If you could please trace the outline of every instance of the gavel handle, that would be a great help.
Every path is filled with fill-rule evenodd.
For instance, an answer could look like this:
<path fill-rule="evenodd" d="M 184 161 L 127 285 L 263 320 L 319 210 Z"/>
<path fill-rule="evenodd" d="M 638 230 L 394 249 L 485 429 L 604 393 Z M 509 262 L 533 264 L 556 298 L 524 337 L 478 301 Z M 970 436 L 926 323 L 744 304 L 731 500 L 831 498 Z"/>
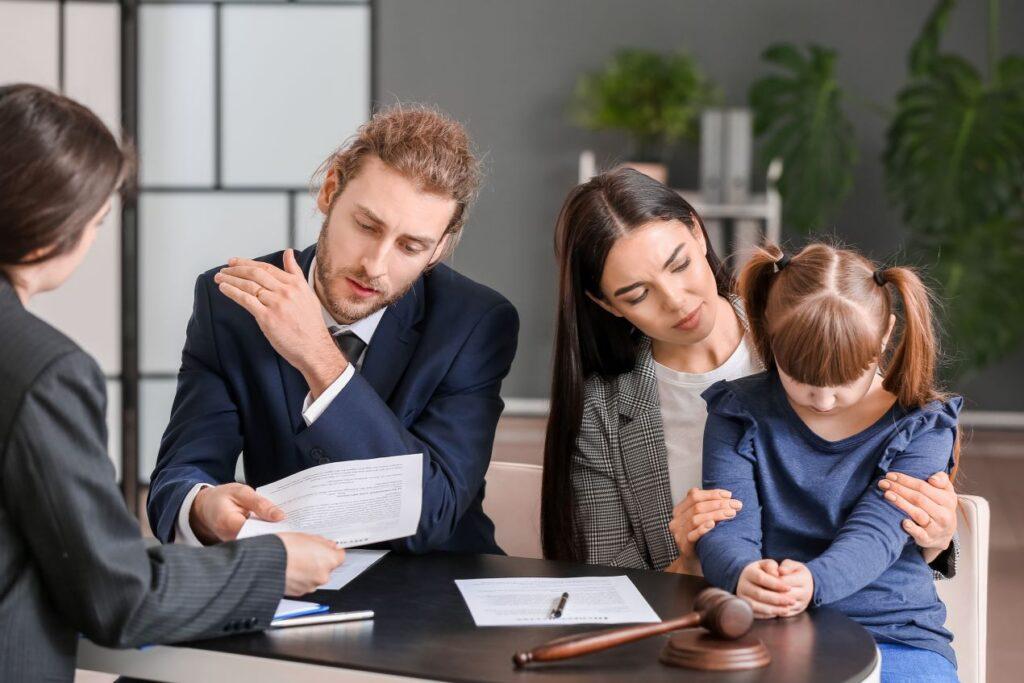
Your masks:
<path fill-rule="evenodd" d="M 517 669 L 531 662 L 541 662 L 567 659 L 600 651 L 633 641 L 668 632 L 700 625 L 703 615 L 699 612 L 693 612 L 678 618 L 655 624 L 641 625 L 579 634 L 556 639 L 525 652 L 518 652 L 512 657 Z"/>

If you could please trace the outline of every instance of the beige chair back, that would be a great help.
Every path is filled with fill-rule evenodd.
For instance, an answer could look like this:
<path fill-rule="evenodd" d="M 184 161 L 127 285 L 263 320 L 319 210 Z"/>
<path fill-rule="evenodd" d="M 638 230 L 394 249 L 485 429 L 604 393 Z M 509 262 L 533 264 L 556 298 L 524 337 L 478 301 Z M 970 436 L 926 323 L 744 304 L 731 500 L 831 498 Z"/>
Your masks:
<path fill-rule="evenodd" d="M 978 496 L 961 495 L 958 528 L 961 550 L 956 576 L 952 580 L 936 581 L 937 592 L 947 607 L 946 627 L 954 634 L 953 647 L 957 655 L 959 677 L 962 683 L 984 683 L 986 678 L 987 606 L 989 537 L 990 519 L 989 505 L 985 499 Z"/>
<path fill-rule="evenodd" d="M 482 508 L 495 524 L 495 534 L 498 545 L 510 556 L 533 558 L 542 558 L 540 538 L 540 511 L 542 467 L 537 465 L 492 461 L 486 475 L 486 493 Z"/>

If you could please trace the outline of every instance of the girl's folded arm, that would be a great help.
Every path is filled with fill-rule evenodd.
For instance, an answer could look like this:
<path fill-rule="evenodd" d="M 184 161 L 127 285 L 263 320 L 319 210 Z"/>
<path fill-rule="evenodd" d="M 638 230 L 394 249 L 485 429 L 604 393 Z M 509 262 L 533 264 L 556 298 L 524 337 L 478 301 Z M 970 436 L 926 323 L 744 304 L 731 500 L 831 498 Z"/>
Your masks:
<path fill-rule="evenodd" d="M 762 559 L 761 509 L 757 492 L 755 474 L 756 461 L 753 441 L 748 435 L 747 425 L 740 419 L 711 412 L 708 417 L 704 435 L 703 468 L 703 485 L 705 489 L 721 488 L 731 491 L 733 498 L 742 502 L 743 506 L 734 518 L 717 524 L 714 528 L 699 539 L 696 546 L 705 578 L 715 586 L 734 592 L 743 569 L 752 562 Z"/>

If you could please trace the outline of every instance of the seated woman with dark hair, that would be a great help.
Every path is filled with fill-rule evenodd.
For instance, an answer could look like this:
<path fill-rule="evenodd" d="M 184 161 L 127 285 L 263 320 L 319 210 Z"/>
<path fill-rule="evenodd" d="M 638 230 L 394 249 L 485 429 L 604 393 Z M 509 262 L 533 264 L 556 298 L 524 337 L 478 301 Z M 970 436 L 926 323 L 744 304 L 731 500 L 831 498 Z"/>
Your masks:
<path fill-rule="evenodd" d="M 79 632 L 101 645 L 124 647 L 196 639 L 267 628 L 282 594 L 301 595 L 314 590 L 345 557 L 328 539 L 293 533 L 263 536 L 207 548 L 175 546 L 147 547 L 115 484 L 115 472 L 106 450 L 105 382 L 96 362 L 63 334 L 26 311 L 25 305 L 33 295 L 60 287 L 84 258 L 129 171 L 128 158 L 94 113 L 71 100 L 33 85 L 0 86 L 0 681 L 72 680 Z"/>

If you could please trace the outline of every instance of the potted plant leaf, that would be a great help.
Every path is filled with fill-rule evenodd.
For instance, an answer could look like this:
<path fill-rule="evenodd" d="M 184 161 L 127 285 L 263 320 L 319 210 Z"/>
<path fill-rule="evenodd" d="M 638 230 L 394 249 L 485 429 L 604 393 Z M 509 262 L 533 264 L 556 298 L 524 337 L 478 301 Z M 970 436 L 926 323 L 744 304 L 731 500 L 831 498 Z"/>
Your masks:
<path fill-rule="evenodd" d="M 761 157 L 766 160 L 781 158 L 783 171 L 777 185 L 783 200 L 783 220 L 786 225 L 804 233 L 823 228 L 853 188 L 853 170 L 858 156 L 852 125 L 843 110 L 843 94 L 835 75 L 836 52 L 816 45 L 809 45 L 805 51 L 789 44 L 777 44 L 768 48 L 761 57 L 777 70 L 754 83 L 749 91 L 749 99 L 754 115 L 754 132 L 762 141 Z"/>
<path fill-rule="evenodd" d="M 702 109 L 717 100 L 715 89 L 703 75 L 692 57 L 682 52 L 667 54 L 641 49 L 624 49 L 615 53 L 602 69 L 585 74 L 577 82 L 570 109 L 573 121 L 586 129 L 622 131 L 628 135 L 630 142 L 627 165 L 647 174 L 662 182 L 667 180 L 667 156 L 672 145 L 680 141 L 696 139 L 699 129 L 699 116 Z"/>
<path fill-rule="evenodd" d="M 1024 56 L 998 54 L 998 0 L 988 0 L 987 75 L 961 56 L 941 50 L 940 44 L 956 0 L 938 0 L 909 52 L 908 83 L 898 92 L 893 110 L 873 105 L 889 119 L 883 158 L 887 194 L 901 212 L 909 233 L 908 250 L 927 264 L 943 301 L 944 332 L 951 351 L 944 369 L 950 378 L 963 378 L 1018 349 L 1024 336 L 1024 187 Z M 835 76 L 835 51 L 809 45 L 805 53 L 790 44 L 772 46 L 763 57 L 781 71 L 760 79 L 750 90 L 750 101 L 766 158 L 781 156 L 785 165 L 779 184 L 786 226 L 804 232 L 821 229 L 851 190 L 855 151 L 852 128 L 845 114 L 843 92 Z"/>
<path fill-rule="evenodd" d="M 953 352 L 945 370 L 952 376 L 967 376 L 1018 349 L 1024 336 L 1024 250 L 1024 55 L 998 55 L 998 1 L 988 1 L 987 75 L 961 56 L 941 50 L 940 42 L 955 5 L 954 0 L 939 0 L 909 54 L 909 83 L 897 94 L 895 111 L 888 129 L 884 158 L 887 188 L 911 233 L 912 247 L 936 260 L 930 274 L 938 281 L 945 306 L 945 328 Z"/>

